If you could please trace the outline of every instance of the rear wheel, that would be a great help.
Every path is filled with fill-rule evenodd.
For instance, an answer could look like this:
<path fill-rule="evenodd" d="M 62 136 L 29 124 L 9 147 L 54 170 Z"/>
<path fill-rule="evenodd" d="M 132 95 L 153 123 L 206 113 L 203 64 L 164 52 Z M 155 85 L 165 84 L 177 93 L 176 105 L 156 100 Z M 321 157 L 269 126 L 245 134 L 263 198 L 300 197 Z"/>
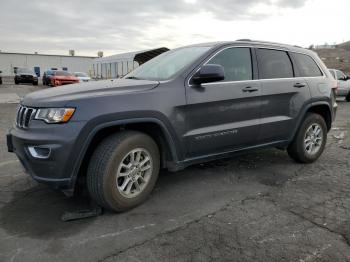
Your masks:
<path fill-rule="evenodd" d="M 346 97 L 347 98 L 345 98 L 347 102 L 350 102 L 350 92 L 349 92 Z"/>
<path fill-rule="evenodd" d="M 311 163 L 317 160 L 322 153 L 324 149 L 327 139 L 327 127 L 325 121 L 321 115 L 313 113 L 308 113 L 305 118 L 298 131 L 294 139 L 287 149 L 289 156 L 298 162 L 305 163 Z"/>
<path fill-rule="evenodd" d="M 92 198 L 100 205 L 108 209 L 115 211 L 123 211 L 136 206 L 144 201 L 151 192 L 155 184 L 158 177 L 160 163 L 158 147 L 151 137 L 145 134 L 134 131 L 125 131 L 110 136 L 101 142 L 93 154 L 87 172 L 87 184 L 88 190 Z"/>

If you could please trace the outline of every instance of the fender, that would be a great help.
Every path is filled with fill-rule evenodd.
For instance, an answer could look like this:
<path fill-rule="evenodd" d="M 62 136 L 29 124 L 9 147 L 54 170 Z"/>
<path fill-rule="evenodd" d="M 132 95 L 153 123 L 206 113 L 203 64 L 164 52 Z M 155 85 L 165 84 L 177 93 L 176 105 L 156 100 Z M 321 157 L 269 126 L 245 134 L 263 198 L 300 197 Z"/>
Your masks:
<path fill-rule="evenodd" d="M 102 123 L 95 126 L 93 128 L 88 134 L 82 146 L 77 159 L 74 165 L 71 176 L 72 180 L 71 181 L 71 187 L 74 188 L 78 175 L 78 173 L 85 155 L 90 144 L 95 135 L 101 130 L 105 128 L 120 125 L 130 124 L 137 123 L 153 123 L 158 124 L 161 128 L 165 136 L 168 145 L 170 150 L 171 155 L 175 163 L 177 163 L 179 158 L 180 151 L 175 141 L 174 137 L 171 133 L 168 127 L 166 127 L 165 123 L 157 118 L 149 117 L 144 117 L 140 118 L 136 118 L 116 120 Z"/>
<path fill-rule="evenodd" d="M 333 117 L 331 111 L 332 113 L 331 108 L 329 104 L 329 102 L 325 101 L 316 101 L 318 102 L 313 102 L 309 103 L 305 106 L 299 115 L 297 120 L 297 124 L 295 126 L 293 130 L 292 135 L 288 141 L 289 142 L 291 142 L 295 136 L 306 114 L 309 110 L 311 108 L 315 106 L 324 105 L 326 105 L 327 106 L 329 111 L 331 115 L 331 117 Z"/>

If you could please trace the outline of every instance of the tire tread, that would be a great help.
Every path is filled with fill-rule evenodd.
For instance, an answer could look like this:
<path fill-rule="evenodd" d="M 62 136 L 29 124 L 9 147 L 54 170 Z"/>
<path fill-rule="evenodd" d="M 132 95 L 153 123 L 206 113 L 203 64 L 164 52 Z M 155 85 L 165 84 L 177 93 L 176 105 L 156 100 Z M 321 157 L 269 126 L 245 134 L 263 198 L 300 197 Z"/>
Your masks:
<path fill-rule="evenodd" d="M 103 140 L 98 146 L 95 151 L 90 161 L 87 173 L 87 186 L 91 196 L 98 204 L 106 208 L 113 209 L 104 198 L 103 184 L 105 172 L 107 166 L 111 156 L 116 147 L 126 138 L 133 135 L 139 132 L 131 131 L 122 132 L 111 135 Z"/>

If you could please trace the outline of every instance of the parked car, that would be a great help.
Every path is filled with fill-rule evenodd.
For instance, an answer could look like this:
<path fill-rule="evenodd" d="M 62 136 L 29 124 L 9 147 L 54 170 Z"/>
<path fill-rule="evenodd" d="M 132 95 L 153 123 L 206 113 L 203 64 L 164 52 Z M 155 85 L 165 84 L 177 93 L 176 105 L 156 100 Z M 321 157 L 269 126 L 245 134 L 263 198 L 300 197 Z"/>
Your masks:
<path fill-rule="evenodd" d="M 8 151 L 14 152 L 33 179 L 60 189 L 72 196 L 77 181 L 86 181 L 86 186 L 93 200 L 105 208 L 116 211 L 127 210 L 143 202 L 151 192 L 156 182 L 160 167 L 176 172 L 190 165 L 233 155 L 238 152 L 259 148 L 272 147 L 286 149 L 291 158 L 302 163 L 310 163 L 316 161 L 324 150 L 328 133 L 334 120 L 337 106 L 332 91 L 335 81 L 319 57 L 313 51 L 291 46 L 266 42 L 241 41 L 194 45 L 168 51 L 145 63 L 121 79 L 108 80 L 31 93 L 24 97 L 18 110 L 16 123 L 7 136 Z"/>
<path fill-rule="evenodd" d="M 338 86 L 337 92 L 337 96 L 345 97 L 346 101 L 350 102 L 350 77 L 346 75 L 341 71 L 336 69 L 329 69 L 329 70 L 334 78 L 337 80 Z"/>
<path fill-rule="evenodd" d="M 44 72 L 42 79 L 43 85 L 49 86 L 50 84 L 51 86 L 51 77 L 53 76 L 53 72 L 56 70 L 48 70 Z"/>
<path fill-rule="evenodd" d="M 91 79 L 86 73 L 82 72 L 75 72 L 74 75 L 75 76 L 78 78 L 80 83 L 85 82 L 89 82 Z"/>
<path fill-rule="evenodd" d="M 79 79 L 70 73 L 66 71 L 62 71 L 58 70 L 52 72 L 52 76 L 50 77 L 51 81 L 51 85 L 55 87 L 63 85 L 78 83 L 79 83 Z"/>
<path fill-rule="evenodd" d="M 15 84 L 28 83 L 35 85 L 38 85 L 38 78 L 34 71 L 30 69 L 26 68 L 17 68 L 14 79 Z"/>
<path fill-rule="evenodd" d="M 0 71 L 0 86 L 3 82 L 2 81 L 2 71 Z"/>

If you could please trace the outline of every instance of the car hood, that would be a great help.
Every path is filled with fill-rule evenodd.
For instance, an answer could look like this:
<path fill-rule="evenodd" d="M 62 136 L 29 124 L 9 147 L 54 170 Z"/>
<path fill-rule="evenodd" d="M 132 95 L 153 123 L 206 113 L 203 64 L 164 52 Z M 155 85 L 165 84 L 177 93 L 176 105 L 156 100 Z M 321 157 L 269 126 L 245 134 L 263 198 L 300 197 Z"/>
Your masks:
<path fill-rule="evenodd" d="M 60 79 L 64 80 L 65 79 L 76 80 L 78 79 L 74 76 L 54 76 L 55 79 L 59 79 L 60 81 Z"/>
<path fill-rule="evenodd" d="M 16 75 L 21 76 L 30 76 L 37 77 L 37 75 L 28 73 L 21 73 Z"/>
<path fill-rule="evenodd" d="M 87 98 L 95 97 L 119 95 L 124 95 L 130 93 L 143 91 L 155 88 L 160 83 L 157 81 L 142 80 L 122 79 L 113 79 L 115 80 L 92 81 L 86 83 L 74 84 L 59 87 L 55 87 L 31 93 L 27 95 L 22 99 L 21 104 L 32 107 L 40 107 L 63 106 L 71 102 Z"/>

